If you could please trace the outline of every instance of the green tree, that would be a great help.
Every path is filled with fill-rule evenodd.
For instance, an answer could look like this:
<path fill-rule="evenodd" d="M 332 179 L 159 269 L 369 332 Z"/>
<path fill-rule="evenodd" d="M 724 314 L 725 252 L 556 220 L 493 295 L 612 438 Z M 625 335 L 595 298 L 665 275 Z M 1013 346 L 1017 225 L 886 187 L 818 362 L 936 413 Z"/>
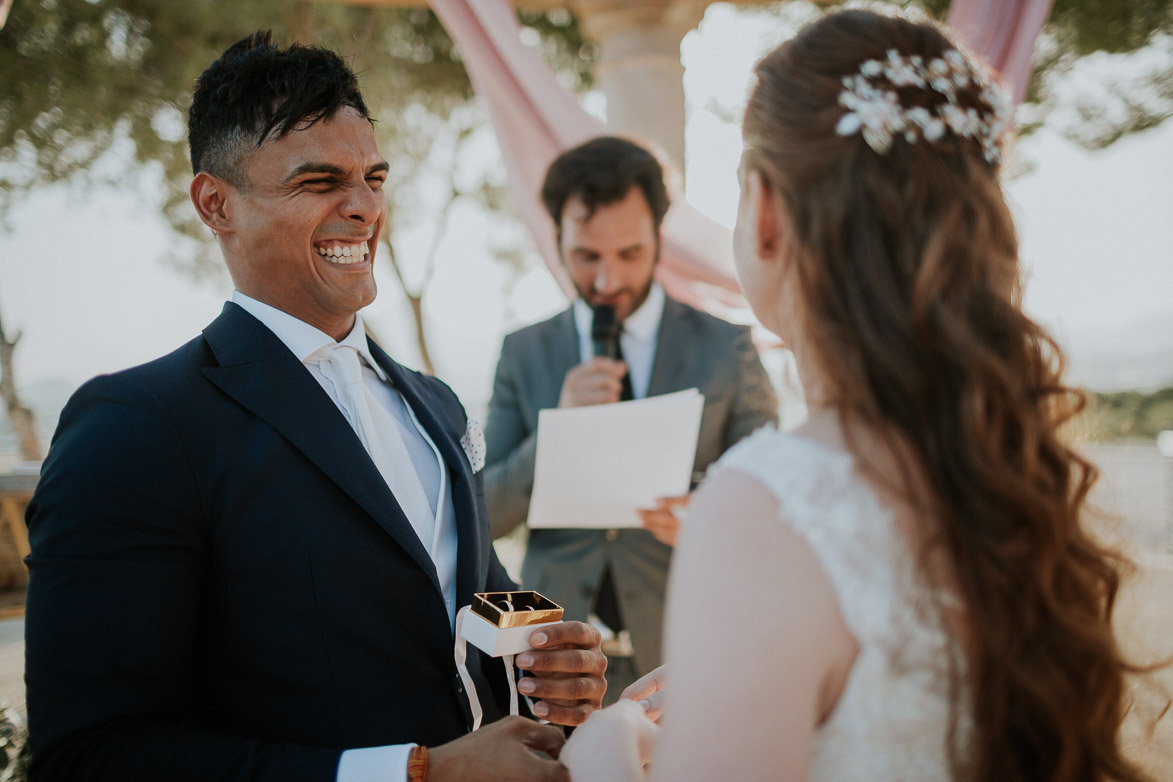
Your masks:
<path fill-rule="evenodd" d="M 1070 110 L 1068 118 L 1055 122 L 1063 136 L 1088 149 L 1107 147 L 1121 136 L 1155 127 L 1173 115 L 1173 16 L 1173 0 L 1055 0 L 1039 45 L 1034 79 L 1026 99 L 1024 133 L 1035 129 L 1064 102 Z M 1119 60 L 1142 53 L 1149 55 L 1148 62 L 1134 62 L 1114 84 L 1098 85 L 1104 89 L 1086 92 L 1068 89 L 1080 78 L 1079 70 L 1090 58 Z M 947 15 L 951 0 L 904 0 L 903 5 L 920 5 L 942 21 Z"/>
<path fill-rule="evenodd" d="M 456 159 L 484 121 L 477 111 L 468 79 L 452 41 L 432 13 L 425 9 L 371 8 L 347 4 L 254 0 L 245 3 L 215 0 L 17 0 L 0 35 L 0 191 L 0 221 L 22 194 L 57 182 L 84 186 L 127 179 L 126 170 L 97 165 L 107 153 L 125 144 L 136 167 L 158 167 L 163 188 L 162 211 L 178 236 L 170 261 L 196 275 L 219 267 L 213 243 L 188 204 L 187 188 L 191 174 L 185 143 L 185 118 L 192 86 L 201 71 L 227 46 L 257 28 L 273 28 L 277 39 L 319 44 L 346 54 L 360 77 L 380 145 L 392 165 L 388 186 L 392 208 L 385 237 L 421 329 L 420 304 L 434 258 L 408 259 L 395 252 L 396 238 L 405 226 L 431 221 L 441 228 L 455 201 L 473 198 L 489 209 L 503 209 L 503 184 L 495 172 L 485 169 L 477 181 L 454 183 L 440 161 Z M 540 33 L 541 51 L 569 84 L 589 85 L 590 53 L 568 12 L 523 15 L 522 23 Z M 440 201 L 420 197 L 429 177 L 450 178 Z M 430 364 L 421 332 L 424 361 Z"/>
<path fill-rule="evenodd" d="M 1151 392 L 1129 391 L 1091 394 L 1089 407 L 1085 415 L 1091 439 L 1102 441 L 1137 439 L 1155 439 L 1160 432 L 1173 429 L 1173 387 L 1167 387 Z"/>
<path fill-rule="evenodd" d="M 484 126 L 457 51 L 433 14 L 425 9 L 375 8 L 336 2 L 193 0 L 15 0 L 0 41 L 0 222 L 15 201 L 33 189 L 64 181 L 83 185 L 129 178 L 125 167 L 96 165 L 106 154 L 124 144 L 134 167 L 155 169 L 163 186 L 161 209 L 177 233 L 171 261 L 195 274 L 217 268 L 213 244 L 187 203 L 188 163 L 184 139 L 184 119 L 192 83 L 204 66 L 232 42 L 258 27 L 273 27 L 279 39 L 318 43 L 350 54 L 378 123 L 376 134 L 393 167 L 389 188 L 393 208 L 387 235 L 396 271 L 422 328 L 421 301 L 436 253 L 412 258 L 394 250 L 405 226 L 431 222 L 440 232 L 455 203 L 470 198 L 493 210 L 504 206 L 499 168 L 484 167 L 477 181 L 454 181 L 450 165 Z M 1044 56 L 1030 98 L 1037 110 L 1027 113 L 1035 123 L 1058 104 L 1057 85 L 1089 55 L 1119 55 L 1162 46 L 1173 51 L 1173 0 L 1056 0 L 1045 34 Z M 1084 146 L 1104 146 L 1125 133 L 1157 125 L 1173 113 L 1173 73 L 1159 66 L 1111 95 L 1111 106 L 1093 99 L 1076 104 L 1078 119 L 1064 131 Z M 540 50 L 566 83 L 584 89 L 590 82 L 593 47 L 584 42 L 570 12 L 557 8 L 546 13 L 522 13 L 522 23 L 539 33 Z M 914 0 L 942 18 L 949 0 Z M 438 198 L 420 197 L 438 177 Z M 497 256 L 515 260 L 519 254 L 502 247 Z"/>

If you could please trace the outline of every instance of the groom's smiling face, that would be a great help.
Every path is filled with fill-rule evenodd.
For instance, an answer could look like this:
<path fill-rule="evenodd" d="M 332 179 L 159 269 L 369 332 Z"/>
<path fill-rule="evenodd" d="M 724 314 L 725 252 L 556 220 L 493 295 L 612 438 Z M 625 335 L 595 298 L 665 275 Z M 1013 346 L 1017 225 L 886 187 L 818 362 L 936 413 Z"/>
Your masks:
<path fill-rule="evenodd" d="M 382 189 L 388 165 L 378 152 L 370 122 L 351 109 L 343 108 L 332 118 L 303 125 L 280 138 L 270 138 L 247 158 L 246 180 L 239 189 L 230 185 L 225 206 L 232 230 L 220 236 L 236 287 L 242 292 L 314 326 L 337 339 L 349 332 L 356 312 L 376 298 L 373 262 L 387 209 Z"/>

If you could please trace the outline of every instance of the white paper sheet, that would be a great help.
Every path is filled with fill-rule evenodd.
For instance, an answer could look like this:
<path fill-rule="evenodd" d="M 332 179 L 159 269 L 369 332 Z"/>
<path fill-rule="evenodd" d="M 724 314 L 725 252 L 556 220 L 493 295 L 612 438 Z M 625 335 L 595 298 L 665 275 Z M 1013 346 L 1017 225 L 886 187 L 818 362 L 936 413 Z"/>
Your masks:
<path fill-rule="evenodd" d="M 704 401 L 703 395 L 695 389 L 613 404 L 541 411 L 539 415 L 534 485 L 527 524 L 532 528 L 610 528 L 643 526 L 636 509 L 655 507 L 657 498 L 684 495 L 689 491 Z"/>

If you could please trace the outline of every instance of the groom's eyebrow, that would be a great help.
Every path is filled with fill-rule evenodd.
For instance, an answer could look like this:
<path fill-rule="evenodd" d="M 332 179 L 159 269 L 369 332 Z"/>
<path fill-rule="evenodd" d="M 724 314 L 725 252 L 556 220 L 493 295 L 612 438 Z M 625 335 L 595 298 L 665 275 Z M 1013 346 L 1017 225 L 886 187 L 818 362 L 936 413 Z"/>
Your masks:
<path fill-rule="evenodd" d="M 326 174 L 339 177 L 345 176 L 346 170 L 337 165 L 324 162 L 311 161 L 300 164 L 282 181 L 287 183 L 303 175 L 311 173 Z M 389 163 L 384 160 L 371 166 L 366 170 L 365 175 L 369 176 L 376 173 L 389 171 Z"/>
<path fill-rule="evenodd" d="M 346 172 L 339 166 L 323 162 L 311 161 L 300 164 L 288 174 L 283 181 L 288 182 L 293 180 L 300 176 L 311 173 L 327 174 L 335 176 L 342 176 Z"/>

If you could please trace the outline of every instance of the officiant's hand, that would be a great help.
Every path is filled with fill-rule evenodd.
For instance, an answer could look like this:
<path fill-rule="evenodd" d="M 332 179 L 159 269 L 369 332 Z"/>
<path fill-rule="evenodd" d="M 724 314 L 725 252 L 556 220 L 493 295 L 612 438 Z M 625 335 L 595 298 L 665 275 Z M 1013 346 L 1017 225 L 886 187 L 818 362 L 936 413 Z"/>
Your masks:
<path fill-rule="evenodd" d="M 687 506 L 691 495 L 684 496 L 659 498 L 654 509 L 641 509 L 637 511 L 642 520 L 644 529 L 650 531 L 656 539 L 665 544 L 674 547 L 677 541 L 681 524 L 681 519 L 677 512 Z"/>
<path fill-rule="evenodd" d="M 627 372 L 627 367 L 624 362 L 604 357 L 595 357 L 574 367 L 567 372 L 562 385 L 558 407 L 563 408 L 585 406 L 618 402 L 622 391 L 622 379 Z"/>
<path fill-rule="evenodd" d="M 568 771 L 556 761 L 565 742 L 561 729 L 516 716 L 507 716 L 447 744 L 428 748 L 427 782 L 492 782 L 505 779 L 527 782 L 569 782 Z M 539 750 L 555 760 L 540 757 L 531 750 Z"/>
<path fill-rule="evenodd" d="M 519 654 L 515 661 L 518 667 L 533 674 L 522 678 L 518 684 L 519 692 L 539 700 L 533 707 L 534 715 L 556 724 L 573 726 L 580 724 L 594 711 L 600 708 L 606 688 L 605 673 L 607 661 L 600 648 L 601 636 L 596 628 L 578 621 L 567 621 L 536 630 L 529 638 L 534 649 Z"/>

